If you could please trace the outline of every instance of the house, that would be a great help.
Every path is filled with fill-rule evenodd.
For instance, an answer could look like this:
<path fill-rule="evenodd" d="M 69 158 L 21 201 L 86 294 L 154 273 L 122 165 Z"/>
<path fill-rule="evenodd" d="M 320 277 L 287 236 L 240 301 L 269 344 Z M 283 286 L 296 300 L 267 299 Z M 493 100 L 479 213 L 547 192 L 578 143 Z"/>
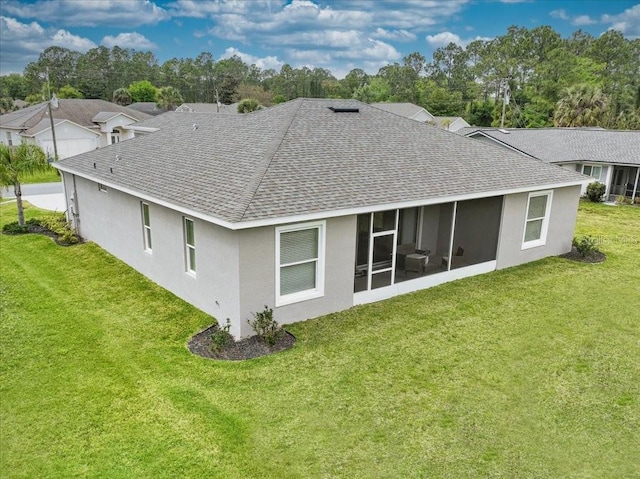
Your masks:
<path fill-rule="evenodd" d="M 173 114 L 172 134 L 154 133 L 60 161 L 54 165 L 62 172 L 68 217 L 83 237 L 91 240 L 165 288 L 221 321 L 230 318 L 232 335 L 239 337 L 253 334 L 246 320 L 268 305 L 279 323 L 287 324 L 462 278 L 561 254 L 570 251 L 583 175 L 406 119 L 355 100 L 299 99 L 244 115 Z"/>
<path fill-rule="evenodd" d="M 426 109 L 412 103 L 377 102 L 379 103 L 371 103 L 372 106 L 394 114 L 420 122 L 429 122 L 434 120 L 434 116 L 429 113 Z"/>
<path fill-rule="evenodd" d="M 459 130 L 470 126 L 462 117 L 442 116 L 434 116 L 432 121 L 434 125 L 438 127 L 452 132 L 456 132 Z"/>
<path fill-rule="evenodd" d="M 103 100 L 91 99 L 59 99 L 57 108 L 51 109 L 53 115 L 56 143 L 59 158 L 64 158 L 132 138 L 135 133 L 128 128 L 139 121 L 149 118 L 149 115 L 115 104 Z M 54 157 L 53 136 L 49 114 L 48 101 L 0 116 L 0 142 L 10 146 L 24 141 L 40 145 L 50 157 Z"/>
<path fill-rule="evenodd" d="M 175 109 L 176 112 L 186 112 L 209 113 L 225 113 L 236 114 L 238 113 L 237 109 L 238 103 L 235 103 L 227 105 L 220 103 L 184 103 Z"/>
<path fill-rule="evenodd" d="M 434 116 L 425 109 L 417 105 L 410 103 L 399 103 L 383 102 L 381 103 L 372 103 L 371 105 L 397 115 L 417 121 L 422 122 L 426 122 L 439 128 L 454 132 L 462 128 L 471 126 L 461 117 L 438 116 Z"/>
<path fill-rule="evenodd" d="M 151 116 L 155 116 L 159 115 L 168 111 L 165 107 L 158 107 L 156 102 L 136 102 L 126 106 L 129 108 L 141 112 L 145 113 Z"/>
<path fill-rule="evenodd" d="M 510 128 L 506 129 L 473 127 L 457 131 L 458 134 L 499 145 L 505 148 L 539 160 L 582 173 L 606 185 L 605 198 L 612 201 L 621 196 L 632 198 L 640 198 L 640 130 L 607 130 L 600 128 L 549 128 L 527 129 Z M 583 195 L 586 190 L 586 186 L 582 190 Z"/>

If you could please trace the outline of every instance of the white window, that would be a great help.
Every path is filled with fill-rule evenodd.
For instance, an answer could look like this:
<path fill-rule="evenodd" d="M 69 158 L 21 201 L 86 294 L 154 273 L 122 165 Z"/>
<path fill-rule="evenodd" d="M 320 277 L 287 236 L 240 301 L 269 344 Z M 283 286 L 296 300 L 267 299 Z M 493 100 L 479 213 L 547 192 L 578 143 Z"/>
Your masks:
<path fill-rule="evenodd" d="M 276 306 L 293 303 L 323 296 L 324 292 L 324 269 L 325 221 L 286 226 L 276 228 Z"/>
<path fill-rule="evenodd" d="M 602 171 L 602 167 L 601 166 L 589 165 L 583 165 L 583 168 L 582 173 L 593 178 L 597 181 L 601 180 Z"/>
<path fill-rule="evenodd" d="M 196 271 L 196 257 L 195 240 L 194 221 L 190 219 L 185 217 L 184 220 L 185 252 L 186 254 L 186 269 L 188 273 L 195 275 Z"/>
<path fill-rule="evenodd" d="M 526 218 L 523 239 L 522 249 L 532 248 L 533 247 L 544 245 L 546 241 L 552 198 L 552 191 L 537 192 L 530 193 L 528 198 Z"/>
<path fill-rule="evenodd" d="M 149 204 L 142 202 L 141 205 L 142 209 L 143 231 L 143 235 L 144 247 L 145 251 L 152 252 L 151 232 L 150 219 Z"/>
<path fill-rule="evenodd" d="M 120 142 L 120 134 L 116 132 L 112 132 L 114 133 L 111 133 L 111 144 L 115 144 Z"/>
<path fill-rule="evenodd" d="M 7 142 L 7 146 L 13 146 L 12 136 L 11 132 L 8 132 L 7 130 L 6 134 Z"/>
<path fill-rule="evenodd" d="M 98 187 L 99 191 L 103 192 L 107 192 L 107 187 L 104 185 L 100 183 L 98 183 Z"/>

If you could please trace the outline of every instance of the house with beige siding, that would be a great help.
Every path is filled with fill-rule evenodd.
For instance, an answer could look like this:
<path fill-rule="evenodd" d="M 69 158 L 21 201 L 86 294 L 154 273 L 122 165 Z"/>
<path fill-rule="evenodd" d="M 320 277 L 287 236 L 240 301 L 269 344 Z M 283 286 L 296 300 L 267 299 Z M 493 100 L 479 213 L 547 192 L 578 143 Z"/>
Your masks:
<path fill-rule="evenodd" d="M 80 233 L 165 288 L 223 322 L 229 317 L 236 338 L 253 334 L 246 320 L 266 305 L 273 308 L 275 319 L 283 325 L 464 278 L 570 251 L 583 175 L 420 123 L 353 100 L 299 99 L 244 115 L 208 115 L 170 113 L 171 135 L 160 131 L 60 161 L 55 165 L 62 173 L 69 218 Z"/>

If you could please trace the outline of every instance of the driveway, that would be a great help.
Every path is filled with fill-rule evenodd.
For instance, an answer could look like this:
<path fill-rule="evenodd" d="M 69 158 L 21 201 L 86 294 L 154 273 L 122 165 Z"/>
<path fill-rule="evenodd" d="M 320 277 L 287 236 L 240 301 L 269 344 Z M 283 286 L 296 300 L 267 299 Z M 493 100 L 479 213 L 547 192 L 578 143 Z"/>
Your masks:
<path fill-rule="evenodd" d="M 22 199 L 41 209 L 63 212 L 67 208 L 61 181 L 54 183 L 28 184 L 22 186 Z M 10 199 L 15 197 L 13 187 L 2 189 L 2 198 Z"/>

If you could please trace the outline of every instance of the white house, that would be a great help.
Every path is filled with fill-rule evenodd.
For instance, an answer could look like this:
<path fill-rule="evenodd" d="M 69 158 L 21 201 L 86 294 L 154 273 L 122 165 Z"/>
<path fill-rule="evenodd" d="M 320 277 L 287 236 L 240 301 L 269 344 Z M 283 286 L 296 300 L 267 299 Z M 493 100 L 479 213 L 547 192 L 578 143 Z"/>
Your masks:
<path fill-rule="evenodd" d="M 275 319 L 283 325 L 447 282 L 568 252 L 571 248 L 580 190 L 585 176 L 507 150 L 443 131 L 354 100 L 299 99 L 244 115 L 169 113 L 161 116 L 171 123 L 171 135 L 160 131 L 55 163 L 62 173 L 69 218 L 82 236 L 96 243 L 154 281 L 223 322 L 229 317 L 236 338 L 252 334 L 246 320 L 266 305 L 274 308 Z"/>
<path fill-rule="evenodd" d="M 59 158 L 65 158 L 135 137 L 134 131 L 129 128 L 139 121 L 147 119 L 149 115 L 104 100 L 70 99 L 59 99 L 57 108 L 51 109 Z M 53 135 L 49 113 L 48 103 L 44 102 L 8 114 L 0 115 L 0 142 L 9 145 L 14 145 L 24 141 L 40 145 L 50 157 L 54 156 Z"/>
<path fill-rule="evenodd" d="M 530 129 L 508 128 L 509 129 L 471 127 L 458 131 L 458 134 L 494 144 L 536 159 L 587 175 L 594 181 L 603 183 L 606 187 L 605 199 L 614 200 L 621 195 L 630 198 L 640 198 L 640 130 L 607 130 L 600 128 L 542 128 Z M 585 185 L 582 190 L 583 195 L 587 189 Z"/>

